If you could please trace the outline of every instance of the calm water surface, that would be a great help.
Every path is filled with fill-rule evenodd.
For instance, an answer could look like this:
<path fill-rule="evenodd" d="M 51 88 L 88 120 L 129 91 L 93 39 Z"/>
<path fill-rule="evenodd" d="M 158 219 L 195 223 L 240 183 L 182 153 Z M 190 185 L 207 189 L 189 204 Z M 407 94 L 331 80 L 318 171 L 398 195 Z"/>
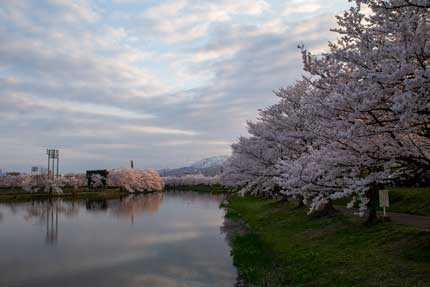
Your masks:
<path fill-rule="evenodd" d="M 96 200 L 70 201 L 60 200 L 5 204 L 0 204 L 0 286 L 141 286 L 145 287 L 170 286 L 234 286 L 236 279 L 236 271 L 232 264 L 229 247 L 220 229 L 223 222 L 224 212 L 218 207 L 223 197 L 213 195 L 190 192 L 169 192 L 137 196 L 131 196 L 121 200 Z"/>

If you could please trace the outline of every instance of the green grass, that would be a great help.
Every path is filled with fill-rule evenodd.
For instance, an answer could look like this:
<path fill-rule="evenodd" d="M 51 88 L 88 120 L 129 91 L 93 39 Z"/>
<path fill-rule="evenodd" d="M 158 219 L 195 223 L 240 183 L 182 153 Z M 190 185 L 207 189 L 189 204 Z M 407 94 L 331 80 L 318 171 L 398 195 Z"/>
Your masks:
<path fill-rule="evenodd" d="M 183 186 L 167 186 L 166 185 L 165 190 L 181 190 L 190 191 L 203 192 L 207 192 L 217 194 L 222 193 L 226 193 L 230 191 L 229 189 L 224 187 L 220 185 L 215 185 L 211 186 L 207 185 L 185 185 Z"/>
<path fill-rule="evenodd" d="M 234 262 L 242 276 L 249 286 L 358 286 L 430 286 L 430 233 L 391 223 L 381 223 L 370 226 L 366 226 L 357 218 L 339 214 L 335 217 L 323 218 L 312 218 L 306 215 L 306 211 L 294 207 L 288 204 L 283 204 L 272 201 L 247 197 L 230 197 L 227 209 L 227 217 L 244 219 L 251 232 L 234 238 L 232 251 Z"/>
<path fill-rule="evenodd" d="M 387 211 L 389 211 L 413 214 L 430 216 L 430 188 L 390 188 L 390 206 Z"/>
<path fill-rule="evenodd" d="M 430 188 L 407 188 L 403 187 L 399 188 L 387 188 L 389 191 L 390 202 L 390 206 L 387 211 L 427 216 L 430 216 Z M 336 205 L 341 205 L 345 206 L 350 201 L 349 197 L 344 199 L 337 200 L 333 203 Z"/>

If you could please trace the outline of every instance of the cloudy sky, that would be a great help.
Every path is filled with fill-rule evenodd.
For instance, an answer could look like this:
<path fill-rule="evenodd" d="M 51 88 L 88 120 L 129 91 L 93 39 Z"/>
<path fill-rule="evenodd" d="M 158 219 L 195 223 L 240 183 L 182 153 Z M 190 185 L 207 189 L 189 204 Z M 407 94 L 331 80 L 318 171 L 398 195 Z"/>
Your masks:
<path fill-rule="evenodd" d="M 348 0 L 132 0 L 50 0 L 18 1 L 0 0 L 0 169 L 26 171 L 33 165 L 46 165 L 44 152 L 47 147 L 59 148 L 61 153 L 61 168 L 63 172 L 81 171 L 91 168 L 107 168 L 127 166 L 130 159 L 134 159 L 138 167 L 164 168 L 182 166 L 208 156 L 229 154 L 231 143 L 241 135 L 246 135 L 246 120 L 255 120 L 258 110 L 276 101 L 272 91 L 299 79 L 301 74 L 301 60 L 297 45 L 303 44 L 314 52 L 321 52 L 335 35 L 328 30 L 335 26 L 334 15 L 349 7 Z"/>

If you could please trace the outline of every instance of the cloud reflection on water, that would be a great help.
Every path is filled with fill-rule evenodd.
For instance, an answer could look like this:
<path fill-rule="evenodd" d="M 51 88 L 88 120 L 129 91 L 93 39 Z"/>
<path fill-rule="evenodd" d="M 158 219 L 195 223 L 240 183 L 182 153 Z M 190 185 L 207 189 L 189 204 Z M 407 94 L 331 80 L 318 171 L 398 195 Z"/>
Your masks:
<path fill-rule="evenodd" d="M 171 192 L 128 197 L 122 199 L 99 201 L 77 201 L 55 200 L 4 205 L 0 204 L 0 212 L 5 214 L 2 227 L 9 233 L 0 233 L 0 250 L 2 254 L 0 261 L 0 268 L 6 274 L 0 278 L 0 286 L 30 282 L 36 286 L 209 286 L 233 286 L 236 275 L 230 256 L 230 250 L 220 230 L 224 212 L 218 208 L 222 197 L 206 195 L 189 192 Z M 48 232 L 55 235 L 50 237 L 54 241 L 47 245 L 41 239 L 48 236 Z M 127 222 L 133 217 L 133 225 Z"/>

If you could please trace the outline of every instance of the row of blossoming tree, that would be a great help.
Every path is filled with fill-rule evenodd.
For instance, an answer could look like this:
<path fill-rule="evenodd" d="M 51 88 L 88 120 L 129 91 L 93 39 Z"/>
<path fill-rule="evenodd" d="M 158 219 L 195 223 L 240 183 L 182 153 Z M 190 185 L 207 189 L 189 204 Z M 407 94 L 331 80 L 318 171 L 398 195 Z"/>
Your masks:
<path fill-rule="evenodd" d="M 163 177 L 164 182 L 166 186 L 171 187 L 190 186 L 203 185 L 210 186 L 219 185 L 221 184 L 220 177 L 219 175 L 213 176 L 206 176 L 202 174 L 188 174 L 190 175 L 176 176 L 171 176 Z"/>
<path fill-rule="evenodd" d="M 28 192 L 46 192 L 61 193 L 64 187 L 76 189 L 87 186 L 87 177 L 83 174 L 72 174 L 65 176 L 51 178 L 46 175 L 27 175 L 10 176 L 6 176 L 0 177 L 0 187 L 7 188 L 21 188 Z M 161 191 L 164 187 L 164 183 L 158 172 L 154 170 L 124 168 L 110 170 L 106 179 L 107 186 L 112 187 L 118 187 L 125 191 L 132 193 L 133 192 Z M 93 187 L 97 188 L 102 185 L 102 178 L 96 175 L 92 178 L 93 182 Z"/>
<path fill-rule="evenodd" d="M 249 137 L 241 137 L 232 147 L 233 154 L 225 165 L 222 180 L 224 184 L 237 188 L 243 193 L 271 196 L 278 195 L 297 198 L 311 210 L 329 210 L 334 199 L 351 197 L 350 207 L 358 207 L 361 214 L 367 213 L 370 221 L 376 217 L 375 204 L 378 189 L 388 184 L 399 184 L 406 181 L 418 183 L 429 175 L 430 163 L 430 0 L 357 0 L 354 6 L 337 18 L 338 27 L 332 30 L 338 34 L 338 41 L 329 44 L 329 52 L 317 56 L 301 47 L 305 74 L 301 80 L 288 87 L 275 92 L 279 102 L 260 111 L 258 121 L 248 123 Z"/>

